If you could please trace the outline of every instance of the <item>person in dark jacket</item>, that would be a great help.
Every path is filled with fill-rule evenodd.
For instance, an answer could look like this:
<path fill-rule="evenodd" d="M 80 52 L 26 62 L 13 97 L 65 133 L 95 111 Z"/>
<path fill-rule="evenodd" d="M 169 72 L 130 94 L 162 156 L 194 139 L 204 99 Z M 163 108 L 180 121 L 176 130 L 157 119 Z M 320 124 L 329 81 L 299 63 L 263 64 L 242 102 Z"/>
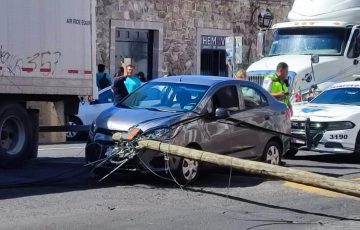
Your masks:
<path fill-rule="evenodd" d="M 113 84 L 112 89 L 114 93 L 114 104 L 117 104 L 123 98 L 127 96 L 128 94 L 128 92 L 125 85 L 126 76 L 124 74 L 124 69 L 122 66 L 119 68 L 119 72 L 115 74 L 113 81 Z"/>

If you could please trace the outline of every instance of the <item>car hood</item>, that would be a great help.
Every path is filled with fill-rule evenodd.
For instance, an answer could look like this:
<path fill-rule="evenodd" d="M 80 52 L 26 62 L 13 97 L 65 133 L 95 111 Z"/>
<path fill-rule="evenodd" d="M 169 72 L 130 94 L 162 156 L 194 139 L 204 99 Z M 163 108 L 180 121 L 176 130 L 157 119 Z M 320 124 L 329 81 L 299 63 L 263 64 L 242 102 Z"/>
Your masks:
<path fill-rule="evenodd" d="M 168 112 L 152 111 L 144 109 L 129 109 L 123 108 L 113 107 L 100 114 L 96 120 L 96 124 L 97 128 L 118 131 L 128 131 L 131 127 L 136 126 L 144 131 L 151 128 L 161 125 L 168 125 L 171 120 L 178 119 L 184 115 L 183 111 L 180 113 Z"/>
<path fill-rule="evenodd" d="M 331 104 L 321 104 L 307 103 L 305 104 L 293 105 L 293 115 L 292 120 L 304 120 L 308 118 L 313 121 L 333 121 L 342 120 L 350 117 L 360 113 L 360 106 L 339 105 Z"/>

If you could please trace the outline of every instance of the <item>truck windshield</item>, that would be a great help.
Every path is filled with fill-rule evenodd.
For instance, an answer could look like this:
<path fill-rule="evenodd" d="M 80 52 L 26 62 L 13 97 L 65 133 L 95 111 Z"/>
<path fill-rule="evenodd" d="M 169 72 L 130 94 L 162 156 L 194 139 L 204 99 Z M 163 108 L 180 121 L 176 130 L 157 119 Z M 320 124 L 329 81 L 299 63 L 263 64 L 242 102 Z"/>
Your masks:
<path fill-rule="evenodd" d="M 360 106 L 360 88 L 337 88 L 339 89 L 334 89 L 328 90 L 324 92 L 314 99 L 311 103 L 320 104 L 336 104 L 349 105 L 353 105 Z"/>
<path fill-rule="evenodd" d="M 329 55 L 341 55 L 344 47 L 346 45 L 345 40 L 345 28 L 318 28 L 288 28 L 280 29 L 275 32 L 273 41 L 270 49 L 269 56 L 284 55 L 304 55 L 308 54 Z"/>

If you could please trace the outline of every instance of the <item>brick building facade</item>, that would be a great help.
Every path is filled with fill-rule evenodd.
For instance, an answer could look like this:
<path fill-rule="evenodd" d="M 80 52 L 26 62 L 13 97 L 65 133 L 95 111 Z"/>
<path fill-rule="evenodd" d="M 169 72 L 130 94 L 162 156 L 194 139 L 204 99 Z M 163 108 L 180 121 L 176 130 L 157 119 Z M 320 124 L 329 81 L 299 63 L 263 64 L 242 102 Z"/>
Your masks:
<path fill-rule="evenodd" d="M 255 60 L 257 27 L 257 17 L 261 9 L 269 8 L 274 17 L 274 22 L 284 21 L 292 5 L 293 0 L 97 0 L 97 63 L 104 63 L 111 72 L 115 72 L 120 61 L 127 63 L 131 62 L 137 66 L 139 71 L 143 72 L 150 78 L 170 73 L 177 74 L 193 74 L 230 75 L 227 66 L 224 38 L 235 36 L 239 37 L 241 46 L 240 55 L 240 61 L 237 61 L 237 68 L 245 67 Z"/>

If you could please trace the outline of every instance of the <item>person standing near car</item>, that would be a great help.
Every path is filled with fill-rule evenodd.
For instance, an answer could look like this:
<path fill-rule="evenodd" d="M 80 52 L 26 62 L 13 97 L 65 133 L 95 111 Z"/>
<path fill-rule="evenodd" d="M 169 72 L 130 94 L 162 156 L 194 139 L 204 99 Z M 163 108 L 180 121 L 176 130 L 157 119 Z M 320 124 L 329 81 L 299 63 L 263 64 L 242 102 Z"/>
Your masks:
<path fill-rule="evenodd" d="M 119 71 L 115 74 L 113 79 L 112 90 L 114 94 L 114 104 L 117 104 L 123 98 L 127 96 L 128 94 L 125 84 L 126 77 L 124 73 L 125 72 L 124 69 L 120 63 Z"/>
<path fill-rule="evenodd" d="M 246 71 L 242 69 L 238 71 L 235 76 L 235 79 L 240 80 L 246 80 L 247 76 Z"/>
<path fill-rule="evenodd" d="M 286 104 L 291 110 L 292 108 L 289 97 L 289 93 L 288 88 L 289 86 L 287 78 L 288 74 L 288 66 L 286 63 L 282 62 L 277 65 L 276 72 L 273 74 L 267 75 L 264 77 L 263 88 L 266 90 L 274 97 L 279 101 L 280 101 Z"/>
<path fill-rule="evenodd" d="M 99 64 L 98 67 L 98 71 L 96 75 L 96 82 L 98 89 L 98 91 L 100 91 L 105 88 L 111 86 L 111 82 L 112 83 L 110 75 L 106 72 L 105 71 L 105 65 L 101 64 Z"/>
<path fill-rule="evenodd" d="M 135 75 L 135 66 L 133 65 L 127 65 L 126 68 L 126 78 L 124 82 L 124 83 L 126 87 L 127 91 L 129 94 L 133 92 L 139 87 L 141 86 L 141 82 L 138 76 Z"/>

